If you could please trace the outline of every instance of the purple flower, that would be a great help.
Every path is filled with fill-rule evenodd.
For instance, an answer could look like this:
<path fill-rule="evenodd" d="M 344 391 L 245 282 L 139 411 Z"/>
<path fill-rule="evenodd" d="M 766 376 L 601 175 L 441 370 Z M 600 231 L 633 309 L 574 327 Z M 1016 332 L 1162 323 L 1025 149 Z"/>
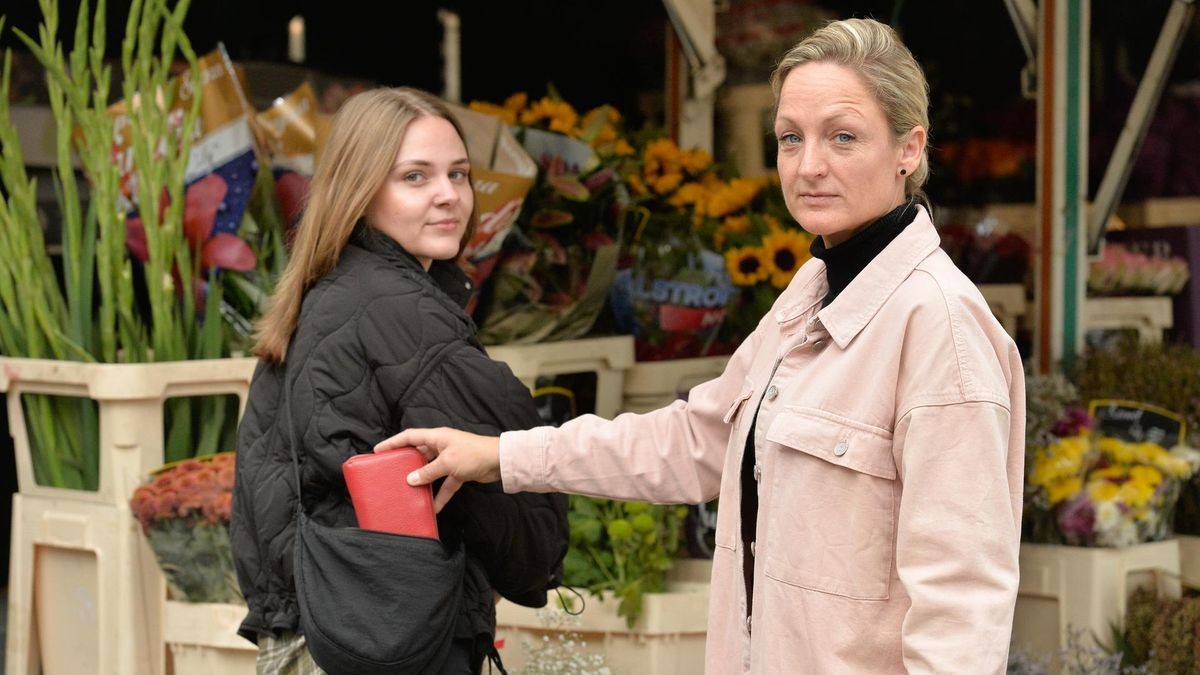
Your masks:
<path fill-rule="evenodd" d="M 1076 435 L 1080 433 L 1084 430 L 1092 427 L 1093 421 L 1091 417 L 1086 410 L 1078 406 L 1074 406 L 1067 409 L 1064 417 L 1058 420 L 1053 427 L 1051 432 L 1054 436 L 1062 438 Z"/>
<path fill-rule="evenodd" d="M 1081 496 L 1062 504 L 1058 507 L 1056 515 L 1057 524 L 1063 533 L 1069 535 L 1087 536 L 1093 532 L 1095 524 L 1095 508 L 1091 501 L 1085 496 Z"/>

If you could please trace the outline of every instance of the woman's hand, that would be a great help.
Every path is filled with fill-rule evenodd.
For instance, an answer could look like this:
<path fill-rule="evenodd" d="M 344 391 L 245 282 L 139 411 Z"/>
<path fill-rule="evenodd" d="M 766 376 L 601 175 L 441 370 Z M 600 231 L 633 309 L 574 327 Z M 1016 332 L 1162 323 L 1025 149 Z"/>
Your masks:
<path fill-rule="evenodd" d="M 410 473 L 407 478 L 408 483 L 414 486 L 427 485 L 440 478 L 446 477 L 434 500 L 435 512 L 440 512 L 464 482 L 472 481 L 484 483 L 500 481 L 499 438 L 483 436 L 448 428 L 431 429 L 409 429 L 381 442 L 373 448 L 377 452 L 412 446 L 421 451 L 429 462 L 426 466 Z"/>

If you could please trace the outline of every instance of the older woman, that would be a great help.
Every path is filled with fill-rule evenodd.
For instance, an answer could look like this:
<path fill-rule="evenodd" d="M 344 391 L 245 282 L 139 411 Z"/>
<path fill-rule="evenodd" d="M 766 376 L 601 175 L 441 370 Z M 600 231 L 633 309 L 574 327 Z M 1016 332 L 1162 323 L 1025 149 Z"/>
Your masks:
<path fill-rule="evenodd" d="M 418 484 L 449 475 L 437 499 L 443 505 L 463 480 L 502 480 L 505 491 L 555 490 L 623 499 L 697 503 L 721 495 L 712 578 L 707 660 L 709 672 L 864 673 L 932 672 L 993 673 L 1005 671 L 1017 585 L 1023 461 L 1024 398 L 1022 368 L 1017 350 L 975 287 L 942 252 L 921 187 L 927 176 L 927 84 L 919 66 L 891 29 L 875 21 L 854 19 L 830 23 L 787 52 L 771 79 L 777 95 L 778 170 L 789 211 L 803 228 L 818 235 L 813 254 L 718 378 L 692 389 L 688 400 L 647 414 L 581 418 L 558 428 L 504 433 L 498 440 L 446 429 L 405 431 L 378 447 L 418 444 L 441 457 L 409 478 Z"/>

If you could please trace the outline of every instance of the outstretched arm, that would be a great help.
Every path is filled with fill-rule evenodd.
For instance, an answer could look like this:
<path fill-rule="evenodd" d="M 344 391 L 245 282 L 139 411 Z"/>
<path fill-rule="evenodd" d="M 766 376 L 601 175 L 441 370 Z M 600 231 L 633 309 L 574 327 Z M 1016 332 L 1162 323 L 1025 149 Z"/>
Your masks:
<path fill-rule="evenodd" d="M 465 482 L 491 483 L 500 480 L 499 437 L 484 436 L 447 428 L 430 429 L 408 429 L 377 444 L 373 450 L 377 452 L 408 446 L 417 447 L 430 463 L 408 475 L 408 483 L 415 486 L 429 484 L 440 478 L 446 478 L 435 499 L 435 510 L 440 511 Z"/>

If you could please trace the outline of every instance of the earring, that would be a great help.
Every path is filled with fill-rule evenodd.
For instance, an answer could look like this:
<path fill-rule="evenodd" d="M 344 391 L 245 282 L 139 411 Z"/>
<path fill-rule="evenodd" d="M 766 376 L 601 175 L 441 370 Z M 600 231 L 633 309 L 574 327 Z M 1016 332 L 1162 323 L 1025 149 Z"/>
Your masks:
<path fill-rule="evenodd" d="M 900 175 L 902 176 L 906 175 L 907 172 L 906 169 L 901 168 L 899 172 Z"/>

